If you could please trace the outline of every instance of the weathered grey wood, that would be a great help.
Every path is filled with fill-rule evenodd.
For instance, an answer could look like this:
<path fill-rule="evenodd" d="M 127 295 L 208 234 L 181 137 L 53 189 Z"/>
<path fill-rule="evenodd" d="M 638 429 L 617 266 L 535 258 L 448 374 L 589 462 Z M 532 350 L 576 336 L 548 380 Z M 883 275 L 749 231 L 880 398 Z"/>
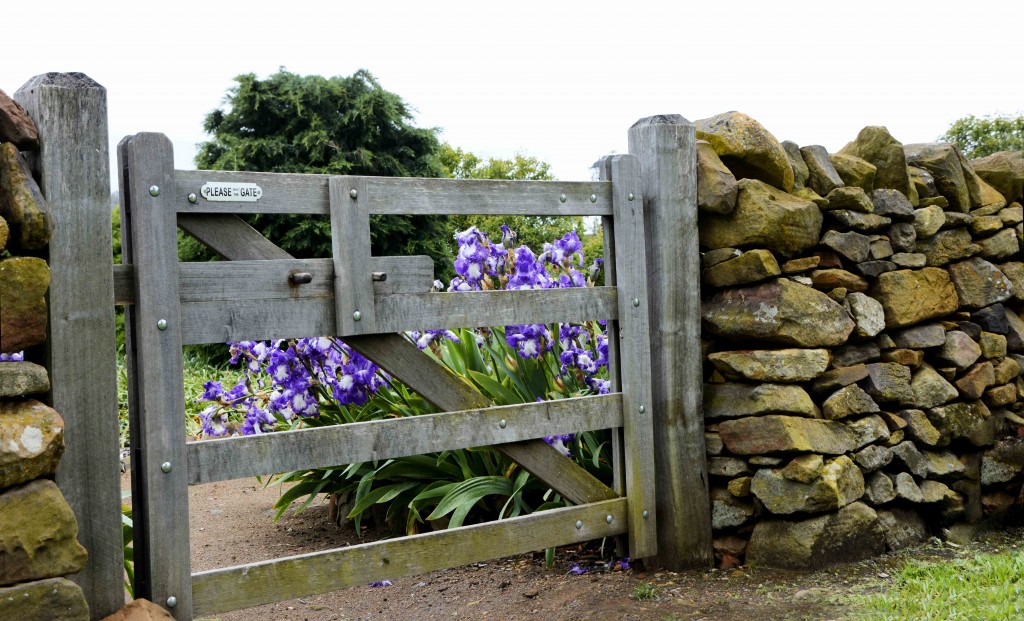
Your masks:
<path fill-rule="evenodd" d="M 334 268 L 332 259 L 229 261 L 179 264 L 179 285 L 182 302 L 225 300 L 244 301 L 275 299 L 334 299 Z M 433 261 L 427 256 L 405 257 L 372 257 L 370 263 L 371 271 L 387 274 L 386 280 L 373 283 L 373 294 L 383 296 L 398 293 L 425 293 L 430 291 L 434 282 Z M 117 264 L 114 268 L 114 299 L 116 304 L 126 305 L 134 304 L 134 266 Z M 297 273 L 308 273 L 314 278 L 308 284 L 292 284 L 288 276 Z"/>
<path fill-rule="evenodd" d="M 459 565 L 616 535 L 625 532 L 627 523 L 625 499 L 616 499 L 588 505 L 551 510 L 515 518 L 388 541 L 383 541 L 194 574 L 193 581 L 196 614 L 204 616 L 355 586 L 362 586 L 381 579 L 394 579 Z"/>
<path fill-rule="evenodd" d="M 365 461 L 379 460 L 539 438 L 546 436 L 622 425 L 621 396 L 614 394 L 444 413 L 333 426 L 189 443 L 187 447 L 190 485 L 298 470 L 329 467 Z"/>
<path fill-rule="evenodd" d="M 471 327 L 549 323 L 573 320 L 612 319 L 617 317 L 615 288 L 605 287 L 509 291 L 490 291 L 392 295 L 376 300 L 377 326 L 380 332 L 396 332 L 408 330 L 439 329 L 454 327 Z"/>
<path fill-rule="evenodd" d="M 400 378 L 408 387 L 439 408 L 445 410 L 462 410 L 488 407 L 490 402 L 466 382 L 419 351 L 415 345 L 398 335 L 347 337 L 346 343 L 389 373 Z M 614 492 L 578 465 L 541 440 L 533 440 L 495 445 L 495 449 L 521 466 L 571 502 L 579 504 L 617 497 Z"/>
<path fill-rule="evenodd" d="M 36 124 L 41 142 L 35 169 L 56 224 L 48 248 L 50 264 L 48 362 L 51 383 L 50 402 L 64 419 L 65 451 L 55 479 L 76 515 L 79 527 L 79 540 L 89 553 L 86 567 L 72 578 L 82 587 L 94 619 L 105 617 L 122 607 L 123 544 L 120 523 L 120 505 L 116 379 L 114 372 L 116 348 L 112 307 L 111 246 L 111 223 L 106 89 L 83 74 L 50 73 L 34 77 L 14 95 Z"/>
<path fill-rule="evenodd" d="M 610 287 L 445 293 L 399 294 L 375 298 L 377 328 L 381 333 L 444 328 L 512 325 L 564 321 L 570 318 L 591 319 L 614 319 L 618 316 L 616 290 Z M 184 324 L 183 342 L 190 344 L 300 337 L 333 333 L 335 314 L 333 301 L 321 298 L 299 299 L 290 300 L 267 300 L 258 304 L 243 301 L 187 302 L 181 308 Z"/>
<path fill-rule="evenodd" d="M 616 286 L 614 227 L 614 220 L 611 216 L 602 217 L 602 225 L 604 240 L 604 286 Z M 613 478 L 612 489 L 620 496 L 625 496 L 624 456 L 622 446 L 622 429 L 611 429 L 611 454 Z M 611 392 L 621 392 L 621 385 L 617 371 L 619 367 L 619 339 L 618 322 L 607 322 L 606 327 L 608 350 L 608 363 L 610 387 Z M 600 160 L 599 173 L 603 181 L 611 181 L 611 156 L 605 156 Z M 622 548 L 619 552 L 623 555 L 627 555 L 626 546 L 628 542 L 621 541 L 617 544 Z"/>
<path fill-rule="evenodd" d="M 222 257 L 231 257 L 243 254 L 248 257 L 257 254 L 259 259 L 290 259 L 291 255 L 271 242 L 261 234 L 237 216 L 229 214 L 180 214 L 178 218 L 178 227 L 204 244 Z"/>
<path fill-rule="evenodd" d="M 425 214 L 444 215 L 501 214 L 562 216 L 585 215 L 599 216 L 611 214 L 610 185 L 603 182 L 470 180 L 409 178 L 367 178 L 369 192 L 372 199 L 371 214 Z M 280 213 L 329 214 L 328 181 L 331 176 L 246 172 L 208 171 L 176 171 L 175 208 L 181 213 Z M 212 181 L 257 183 L 264 191 L 258 202 L 209 202 L 201 198 L 194 204 L 187 201 L 188 193 L 197 193 L 204 183 Z"/>
<path fill-rule="evenodd" d="M 654 455 L 650 448 L 654 443 L 652 412 L 651 357 L 650 352 L 647 279 L 641 170 L 637 158 L 632 155 L 616 155 L 609 162 L 612 181 L 615 218 L 616 275 L 618 279 L 620 358 L 619 374 L 623 399 L 623 451 L 625 458 L 625 478 L 630 520 L 629 544 L 630 556 L 634 558 L 649 558 L 657 552 L 657 534 Z"/>
<path fill-rule="evenodd" d="M 134 535 L 136 550 L 136 595 L 168 607 L 178 621 L 192 621 L 186 452 L 185 448 L 182 346 L 182 330 L 178 294 L 176 215 L 173 208 L 173 151 L 170 141 L 162 134 L 142 133 L 123 139 L 118 150 L 120 168 L 128 171 L 122 176 L 121 195 L 127 222 L 128 254 L 124 260 L 136 266 L 135 297 L 129 336 L 135 383 L 129 386 L 138 409 L 131 414 L 137 430 L 132 462 Z M 172 596 L 175 606 L 167 603 Z"/>
<path fill-rule="evenodd" d="M 559 216 L 571 215 L 594 216 L 606 215 L 611 212 L 610 188 L 607 183 L 597 182 L 521 181 L 493 180 L 470 180 L 367 177 L 367 188 L 373 199 L 371 213 L 380 214 L 432 213 L 441 215 L 462 214 L 507 214 Z"/>
<path fill-rule="evenodd" d="M 653 375 L 654 443 L 657 468 L 658 564 L 674 569 L 708 567 L 713 561 L 710 513 L 702 411 L 702 371 L 700 341 L 701 316 L 699 295 L 700 271 L 697 222 L 695 132 L 693 124 L 677 114 L 641 119 L 629 131 L 629 151 L 639 158 L 643 172 L 643 189 L 647 246 L 650 335 Z"/>
<path fill-rule="evenodd" d="M 332 177 L 329 181 L 329 195 L 331 210 L 332 252 L 334 267 L 334 280 L 336 311 L 335 328 L 331 333 L 338 336 L 378 333 L 371 276 L 370 257 L 370 233 L 369 210 L 373 203 L 366 190 L 366 177 Z"/>

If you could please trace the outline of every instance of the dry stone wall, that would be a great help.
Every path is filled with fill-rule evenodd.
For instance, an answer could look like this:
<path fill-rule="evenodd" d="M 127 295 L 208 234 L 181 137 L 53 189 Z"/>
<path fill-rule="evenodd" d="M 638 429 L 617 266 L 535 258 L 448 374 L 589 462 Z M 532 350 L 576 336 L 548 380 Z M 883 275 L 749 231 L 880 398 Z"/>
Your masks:
<path fill-rule="evenodd" d="M 1024 152 L 1004 152 L 970 162 L 950 144 L 901 144 L 883 127 L 866 127 L 838 153 L 778 140 L 756 120 L 733 111 L 697 122 L 699 232 L 703 262 L 702 307 L 706 381 L 704 411 L 716 557 L 722 566 L 746 563 L 802 568 L 861 558 L 908 545 L 933 534 L 951 536 L 1015 512 L 1024 504 L 1024 378 L 1024 256 Z"/>
<path fill-rule="evenodd" d="M 90 613 L 81 587 L 64 577 L 81 571 L 87 560 L 86 550 L 77 542 L 78 528 L 74 513 L 52 479 L 64 449 L 64 423 L 58 413 L 40 401 L 50 387 L 47 369 L 24 358 L 23 351 L 41 345 L 46 338 L 47 316 L 46 293 L 49 283 L 49 267 L 43 257 L 54 225 L 42 193 L 31 173 L 27 156 L 40 147 L 36 128 L 23 109 L 0 90 L 0 619 L 18 619 L 22 621 L 88 621 Z"/>

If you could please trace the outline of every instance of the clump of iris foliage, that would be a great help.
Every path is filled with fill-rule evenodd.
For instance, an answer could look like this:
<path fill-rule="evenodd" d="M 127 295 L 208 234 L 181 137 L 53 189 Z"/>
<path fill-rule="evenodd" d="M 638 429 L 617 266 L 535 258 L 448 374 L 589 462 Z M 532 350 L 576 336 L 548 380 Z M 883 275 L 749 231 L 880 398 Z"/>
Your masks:
<path fill-rule="evenodd" d="M 244 374 L 234 387 L 207 381 L 201 400 L 210 403 L 201 413 L 203 435 L 210 437 L 253 434 L 434 413 L 437 408 L 332 336 L 284 341 L 231 343 L 231 363 L 241 365 Z M 563 500 L 534 477 L 491 448 L 476 448 L 279 474 L 275 481 L 293 483 L 277 502 L 278 516 L 299 501 L 301 510 L 322 493 L 344 508 L 357 527 L 368 516 L 383 520 L 397 531 L 417 533 L 429 522 L 454 528 L 467 522 L 509 517 L 563 505 Z M 608 336 L 602 321 L 414 332 L 407 335 L 423 351 L 465 379 L 497 406 L 608 393 Z M 579 236 L 573 231 L 545 246 L 539 256 L 525 246 L 515 247 L 515 234 L 505 225 L 498 243 L 474 227 L 457 234 L 456 276 L 447 288 L 448 292 L 591 287 L 602 268 L 601 258 L 586 265 Z M 607 432 L 568 430 L 544 440 L 603 480 L 611 480 Z M 435 290 L 445 287 L 437 280 Z"/>
<path fill-rule="evenodd" d="M 895 584 L 885 591 L 855 598 L 850 602 L 855 611 L 850 618 L 865 621 L 900 619 L 940 620 L 1014 620 L 1024 618 L 1024 551 L 1008 552 L 995 555 L 981 555 L 971 558 L 935 563 L 916 561 L 908 562 L 895 577 Z"/>

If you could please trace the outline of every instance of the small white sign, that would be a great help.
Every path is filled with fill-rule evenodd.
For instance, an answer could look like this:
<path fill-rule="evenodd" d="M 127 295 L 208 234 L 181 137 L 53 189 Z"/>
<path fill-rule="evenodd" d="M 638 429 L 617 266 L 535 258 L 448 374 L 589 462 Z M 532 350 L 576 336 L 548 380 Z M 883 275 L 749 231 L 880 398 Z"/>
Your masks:
<path fill-rule="evenodd" d="M 207 182 L 202 187 L 200 192 L 202 197 L 208 201 L 221 202 L 256 202 L 261 198 L 263 191 L 259 186 L 253 183 Z"/>

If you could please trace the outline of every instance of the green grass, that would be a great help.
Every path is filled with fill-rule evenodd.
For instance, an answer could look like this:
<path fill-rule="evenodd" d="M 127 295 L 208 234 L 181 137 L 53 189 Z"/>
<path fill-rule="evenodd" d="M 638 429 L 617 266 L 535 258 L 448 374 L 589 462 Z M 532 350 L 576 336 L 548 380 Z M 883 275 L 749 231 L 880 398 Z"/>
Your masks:
<path fill-rule="evenodd" d="M 982 555 L 937 563 L 914 561 L 908 562 L 896 576 L 892 587 L 879 593 L 851 598 L 849 603 L 855 612 L 850 618 L 859 621 L 904 620 L 984 621 L 1015 620 L 1024 618 L 1024 552 L 1015 551 L 992 555 Z"/>
<path fill-rule="evenodd" d="M 652 600 L 657 598 L 657 586 L 644 582 L 640 582 L 634 589 L 630 597 L 636 601 Z"/>

